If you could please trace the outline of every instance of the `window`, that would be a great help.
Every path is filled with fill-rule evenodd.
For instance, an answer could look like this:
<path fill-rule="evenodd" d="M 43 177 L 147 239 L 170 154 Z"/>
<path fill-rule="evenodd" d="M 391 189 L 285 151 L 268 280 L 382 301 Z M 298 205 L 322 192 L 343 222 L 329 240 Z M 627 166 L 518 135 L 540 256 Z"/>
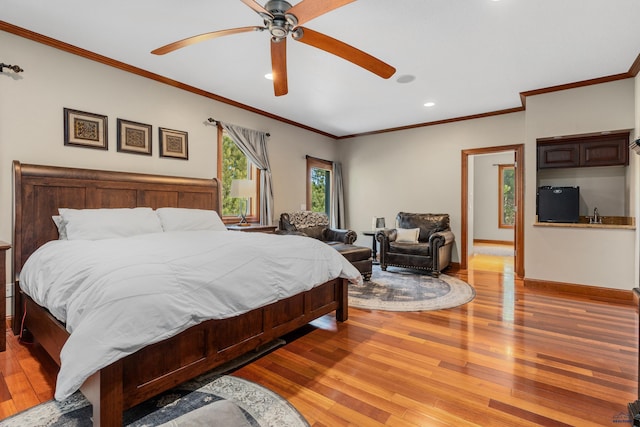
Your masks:
<path fill-rule="evenodd" d="M 499 228 L 513 228 L 515 221 L 515 175 L 514 164 L 508 165 L 499 165 L 499 181 L 498 185 L 499 197 Z"/>
<path fill-rule="evenodd" d="M 259 222 L 259 196 L 260 192 L 259 177 L 260 172 L 244 154 L 227 134 L 221 126 L 218 126 L 218 160 L 217 177 L 222 184 L 222 218 L 225 223 L 230 223 L 237 222 L 241 208 L 244 214 L 245 203 L 244 199 L 231 196 L 231 188 L 233 180 L 242 179 L 247 179 L 254 182 L 255 194 L 246 200 L 246 217 L 248 222 Z"/>
<path fill-rule="evenodd" d="M 307 209 L 316 212 L 325 212 L 330 218 L 330 209 L 332 185 L 333 166 L 331 162 L 313 158 L 307 156 Z"/>

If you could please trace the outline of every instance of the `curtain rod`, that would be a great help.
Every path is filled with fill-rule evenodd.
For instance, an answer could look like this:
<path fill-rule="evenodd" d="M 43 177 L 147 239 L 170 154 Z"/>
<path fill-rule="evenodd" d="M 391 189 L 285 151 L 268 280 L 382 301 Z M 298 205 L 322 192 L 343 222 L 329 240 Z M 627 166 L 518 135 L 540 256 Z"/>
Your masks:
<path fill-rule="evenodd" d="M 210 117 L 206 120 L 209 122 L 213 124 L 214 125 L 216 125 L 220 123 L 219 121 L 211 117 Z M 270 137 L 270 133 L 266 133 L 266 136 L 269 137 Z"/>
<path fill-rule="evenodd" d="M 315 157 L 314 156 L 306 155 L 305 158 L 307 159 L 311 159 L 327 163 L 333 164 L 333 161 L 328 160 Z"/>

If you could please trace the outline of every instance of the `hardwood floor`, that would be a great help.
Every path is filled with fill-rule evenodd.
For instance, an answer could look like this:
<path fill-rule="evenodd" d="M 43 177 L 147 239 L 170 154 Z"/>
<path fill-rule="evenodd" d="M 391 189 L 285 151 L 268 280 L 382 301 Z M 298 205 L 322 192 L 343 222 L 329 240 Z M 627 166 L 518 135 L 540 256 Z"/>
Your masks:
<path fill-rule="evenodd" d="M 341 325 L 331 316 L 326 316 L 305 327 L 296 339 L 266 356 L 236 371 L 235 375 L 260 383 L 288 399 L 306 418 L 312 426 L 604 426 L 629 425 L 626 404 L 637 399 L 637 316 L 634 307 L 555 295 L 527 289 L 513 277 L 513 269 L 497 259 L 471 259 L 469 272 L 458 276 L 474 285 L 477 295 L 471 303 L 453 309 L 430 312 L 404 313 L 350 309 L 350 319 Z M 53 364 L 44 359 L 38 346 L 21 346 L 8 331 L 8 350 L 0 355 L 0 418 L 51 398 L 54 384 Z"/>

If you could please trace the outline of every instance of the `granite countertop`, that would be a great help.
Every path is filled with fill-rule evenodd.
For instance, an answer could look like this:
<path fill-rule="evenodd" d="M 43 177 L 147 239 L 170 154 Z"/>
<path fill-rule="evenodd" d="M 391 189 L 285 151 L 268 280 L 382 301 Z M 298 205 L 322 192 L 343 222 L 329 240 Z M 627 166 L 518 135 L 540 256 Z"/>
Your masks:
<path fill-rule="evenodd" d="M 535 226 L 552 227 L 579 228 L 588 228 L 611 229 L 626 229 L 635 230 L 635 217 L 605 216 L 601 217 L 602 223 L 594 224 L 589 223 L 590 217 L 586 216 L 581 216 L 578 223 L 563 223 L 541 222 L 536 221 L 533 225 Z"/>

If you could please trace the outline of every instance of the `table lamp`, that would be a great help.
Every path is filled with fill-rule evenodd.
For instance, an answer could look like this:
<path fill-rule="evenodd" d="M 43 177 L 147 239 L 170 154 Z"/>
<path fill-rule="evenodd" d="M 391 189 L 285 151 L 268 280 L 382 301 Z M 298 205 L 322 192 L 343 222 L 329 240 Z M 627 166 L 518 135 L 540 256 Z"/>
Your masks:
<path fill-rule="evenodd" d="M 248 206 L 248 199 L 255 195 L 255 183 L 253 180 L 243 179 L 238 179 L 231 182 L 230 196 L 234 198 L 239 198 L 244 200 L 244 207 L 241 202 L 239 205 L 239 215 L 240 220 L 237 225 L 242 226 L 247 226 L 251 225 L 247 222 L 246 218 Z"/>
<path fill-rule="evenodd" d="M 372 230 L 376 230 L 374 231 L 380 230 L 385 228 L 385 218 L 383 217 L 373 217 L 372 222 Z"/>

